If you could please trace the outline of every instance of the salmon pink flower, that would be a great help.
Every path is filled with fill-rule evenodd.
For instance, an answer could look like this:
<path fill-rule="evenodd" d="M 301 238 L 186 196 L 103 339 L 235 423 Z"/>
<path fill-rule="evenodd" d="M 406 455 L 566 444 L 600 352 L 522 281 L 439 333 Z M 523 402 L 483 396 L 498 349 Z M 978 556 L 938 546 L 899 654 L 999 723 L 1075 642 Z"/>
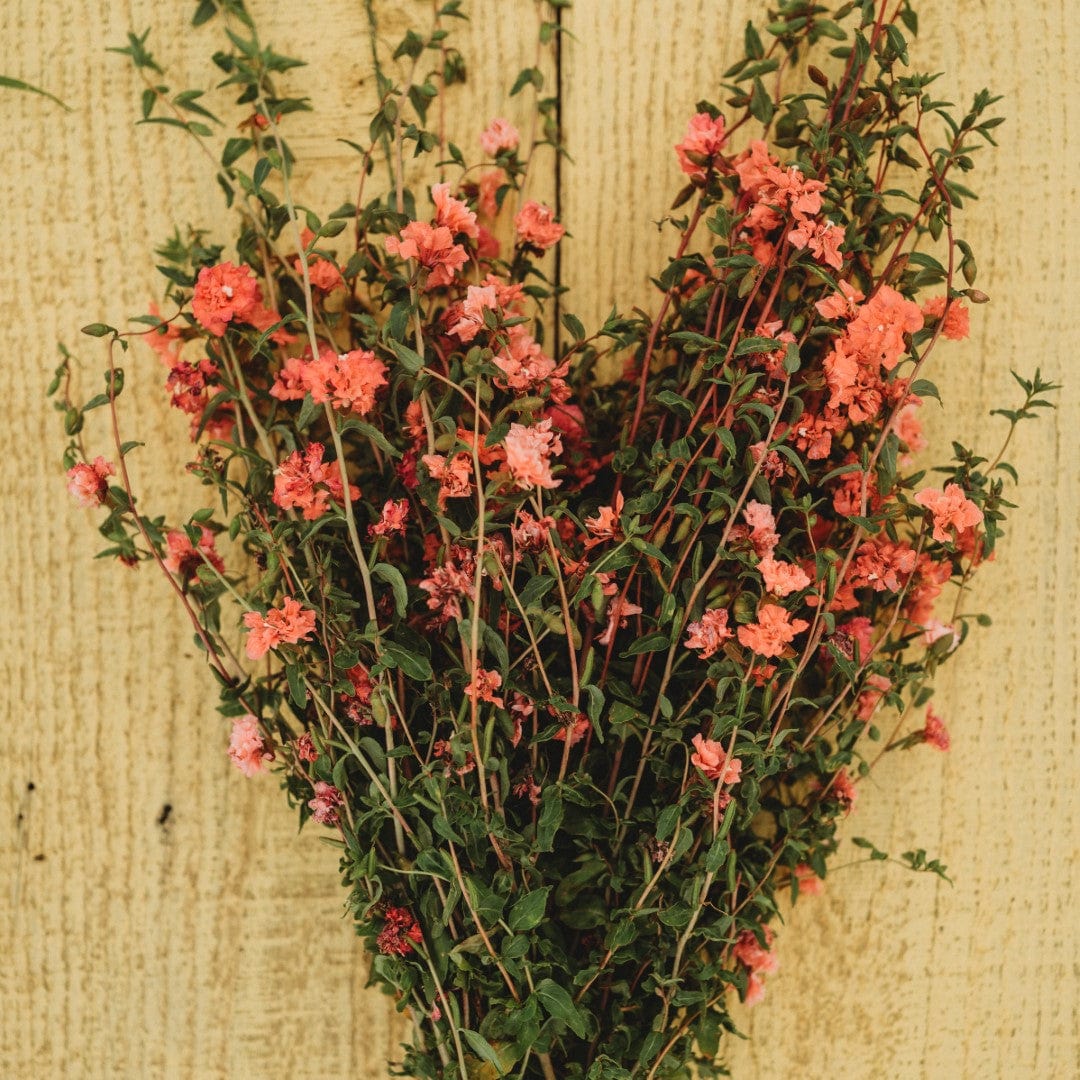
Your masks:
<path fill-rule="evenodd" d="M 315 629 L 315 611 L 302 607 L 298 601 L 286 596 L 280 609 L 270 609 L 264 616 L 255 611 L 245 612 L 243 622 L 249 631 L 246 649 L 247 656 L 253 660 L 261 659 L 270 649 L 275 649 L 282 644 L 295 644 L 311 636 Z"/>
<path fill-rule="evenodd" d="M 257 719 L 254 715 L 248 714 L 234 720 L 228 751 L 230 759 L 245 776 L 251 777 L 266 769 L 266 763 L 274 759 L 274 754 L 265 744 Z"/>
<path fill-rule="evenodd" d="M 701 659 L 707 659 L 716 653 L 725 641 L 733 638 L 733 632 L 728 626 L 728 612 L 726 608 L 707 609 L 698 622 L 690 623 L 687 627 L 688 637 L 685 643 L 686 648 L 701 649 Z"/>
<path fill-rule="evenodd" d="M 318 255 L 312 254 L 307 257 L 308 269 L 308 278 L 312 287 L 326 293 L 344 283 L 339 267 L 332 261 Z M 306 227 L 301 234 L 301 243 L 305 252 L 315 239 L 314 233 Z M 293 267 L 298 276 L 302 276 L 303 272 L 301 258 L 297 257 L 293 261 Z"/>
<path fill-rule="evenodd" d="M 310 732 L 305 732 L 294 741 L 294 749 L 298 760 L 305 763 L 313 763 L 317 760 L 319 755 L 312 738 Z"/>
<path fill-rule="evenodd" d="M 808 863 L 800 863 L 794 868 L 793 875 L 798 882 L 798 890 L 799 896 L 810 895 L 814 896 L 821 895 L 824 889 L 824 883 Z"/>
<path fill-rule="evenodd" d="M 179 350 L 183 343 L 183 339 L 179 328 L 173 322 L 165 323 L 163 319 L 160 325 L 147 331 L 143 335 L 145 341 L 155 352 L 166 367 L 171 369 L 179 363 Z M 149 307 L 149 314 L 161 321 L 161 313 L 157 304 L 151 303 Z"/>
<path fill-rule="evenodd" d="M 691 763 L 702 771 L 707 779 L 718 781 L 721 785 L 730 785 L 740 782 L 742 764 L 740 759 L 728 756 L 722 743 L 697 734 L 690 740 L 696 751 L 691 755 Z"/>
<path fill-rule="evenodd" d="M 793 564 L 775 560 L 772 556 L 767 556 L 758 563 L 758 570 L 762 575 L 766 588 L 771 594 L 782 597 L 809 587 L 811 583 L 809 575 L 801 568 Z"/>
<path fill-rule="evenodd" d="M 314 796 L 307 804 L 312 811 L 312 817 L 317 823 L 332 826 L 337 824 L 339 820 L 338 810 L 344 804 L 344 797 L 341 791 L 331 784 L 323 781 L 315 781 L 314 786 Z"/>
<path fill-rule="evenodd" d="M 597 643 L 605 647 L 611 643 L 617 630 L 626 627 L 629 618 L 642 613 L 643 609 L 638 605 L 626 599 L 616 596 L 608 606 L 607 611 L 607 624 L 604 631 L 597 639 Z"/>
<path fill-rule="evenodd" d="M 67 489 L 80 506 L 87 508 L 104 504 L 108 496 L 108 477 L 115 474 L 115 467 L 102 456 L 97 456 L 92 464 L 78 463 L 66 472 L 68 480 Z"/>
<path fill-rule="evenodd" d="M 504 707 L 504 699 L 495 693 L 502 685 L 502 675 L 496 671 L 490 671 L 478 666 L 475 670 L 473 677 L 465 688 L 465 692 L 472 700 L 489 702 L 500 708 Z"/>
<path fill-rule="evenodd" d="M 767 658 L 780 656 L 795 637 L 810 625 L 807 621 L 800 619 L 792 619 L 790 613 L 784 608 L 776 604 L 764 603 L 758 609 L 758 622 L 739 627 L 737 634 L 738 641 L 759 655 Z"/>
<path fill-rule="evenodd" d="M 708 113 L 702 112 L 691 117 L 683 141 L 675 146 L 681 170 L 690 177 L 703 180 L 706 168 L 711 168 L 727 140 L 724 120 L 722 116 L 714 118 Z"/>
<path fill-rule="evenodd" d="M 468 256 L 465 248 L 455 243 L 452 231 L 444 226 L 433 227 L 427 223 L 415 221 L 409 223 L 401 232 L 400 237 L 388 236 L 385 241 L 386 250 L 404 259 L 414 259 L 429 272 L 426 283 L 428 289 L 451 284 L 457 273 L 467 262 Z"/>
<path fill-rule="evenodd" d="M 301 509 L 305 520 L 316 520 L 329 510 L 330 498 L 343 503 L 343 486 L 339 465 L 335 462 L 323 463 L 324 445 L 312 441 L 303 452 L 295 451 L 276 469 L 273 502 L 283 509 Z M 350 483 L 349 492 L 350 502 L 360 496 L 360 489 Z"/>
<path fill-rule="evenodd" d="M 336 357 L 332 371 L 328 373 L 328 380 L 332 393 L 332 403 L 336 409 L 362 416 L 374 409 L 376 393 L 379 387 L 387 385 L 385 364 L 369 350 L 353 350 Z"/>
<path fill-rule="evenodd" d="M 954 528 L 959 534 L 983 522 L 983 513 L 975 503 L 966 497 L 962 488 L 957 483 L 948 483 L 942 492 L 927 488 L 914 496 L 914 501 L 931 512 L 933 519 L 933 528 L 932 535 L 935 540 L 945 543 L 951 542 L 953 538 L 949 531 Z"/>
<path fill-rule="evenodd" d="M 200 539 L 195 546 L 184 530 L 171 530 L 167 533 L 165 546 L 166 554 L 162 561 L 165 569 L 188 581 L 195 579 L 199 568 L 207 562 L 220 573 L 224 573 L 224 565 L 220 556 L 215 549 L 215 537 L 213 532 L 205 526 L 200 526 Z"/>
<path fill-rule="evenodd" d="M 450 185 L 446 183 L 437 183 L 431 189 L 432 199 L 436 209 L 435 221 L 436 225 L 445 227 L 455 236 L 462 234 L 472 240 L 478 240 L 479 232 L 475 212 L 469 209 L 465 203 L 450 194 Z"/>
<path fill-rule="evenodd" d="M 496 157 L 502 152 L 513 152 L 519 147 L 520 135 L 517 129 L 507 119 L 497 117 L 491 120 L 488 126 L 482 133 L 480 137 L 481 148 L 485 154 L 491 157 Z"/>
<path fill-rule="evenodd" d="M 943 752 L 950 750 L 951 741 L 948 731 L 941 719 L 934 713 L 933 709 L 928 707 L 923 728 L 921 732 L 922 741 Z"/>
<path fill-rule="evenodd" d="M 515 229 L 520 242 L 543 251 L 552 247 L 560 241 L 565 234 L 565 228 L 554 220 L 554 211 L 546 205 L 531 200 L 526 202 L 515 218 Z"/>
<path fill-rule="evenodd" d="M 559 486 L 562 481 L 553 478 L 551 470 L 551 457 L 561 455 L 563 447 L 559 435 L 551 430 L 552 422 L 550 418 L 546 418 L 529 427 L 513 422 L 504 441 L 507 464 L 517 486 L 524 491 L 535 486 L 550 489 Z"/>
<path fill-rule="evenodd" d="M 223 336 L 229 323 L 233 321 L 250 323 L 251 317 L 262 304 L 261 292 L 250 267 L 246 265 L 237 266 L 228 261 L 209 267 L 203 267 L 199 272 L 192 299 L 192 311 L 198 321 L 208 332 L 217 337 Z"/>
<path fill-rule="evenodd" d="M 950 340 L 962 340 L 968 338 L 970 331 L 970 318 L 968 310 L 963 302 L 954 298 L 946 311 L 946 296 L 933 297 L 922 306 L 922 313 L 930 322 L 942 321 L 941 334 Z"/>
<path fill-rule="evenodd" d="M 370 541 L 379 536 L 386 537 L 396 534 L 404 534 L 410 506 L 405 498 L 400 500 L 387 500 L 384 504 L 379 522 L 368 527 L 368 537 Z"/>

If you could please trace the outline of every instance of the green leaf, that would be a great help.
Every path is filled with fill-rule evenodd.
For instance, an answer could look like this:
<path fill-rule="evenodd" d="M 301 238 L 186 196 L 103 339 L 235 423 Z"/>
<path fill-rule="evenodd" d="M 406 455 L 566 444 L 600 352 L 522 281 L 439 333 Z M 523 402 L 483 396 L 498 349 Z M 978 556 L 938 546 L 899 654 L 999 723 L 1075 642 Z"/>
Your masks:
<path fill-rule="evenodd" d="M 662 651 L 670 646 L 670 635 L 665 631 L 653 631 L 635 640 L 622 655 L 627 656 L 633 656 L 641 654 Z"/>
<path fill-rule="evenodd" d="M 497 1053 L 487 1040 L 477 1032 L 466 1029 L 460 1029 L 461 1035 L 477 1055 L 495 1068 L 499 1077 L 507 1075 L 506 1069 Z"/>
<path fill-rule="evenodd" d="M 392 565 L 384 563 L 379 563 L 371 568 L 372 577 L 383 581 L 390 585 L 393 591 L 396 611 L 399 617 L 404 617 L 408 604 L 408 598 L 407 587 L 403 576 L 398 568 Z"/>
<path fill-rule="evenodd" d="M 103 337 L 112 333 L 116 333 L 115 328 L 102 323 L 92 323 L 81 328 L 81 333 L 94 337 Z"/>
<path fill-rule="evenodd" d="M 415 654 L 402 645 L 392 642 L 385 642 L 383 648 L 383 659 L 397 667 L 407 676 L 417 681 L 427 681 L 433 679 L 433 673 L 429 660 L 425 657 Z"/>
<path fill-rule="evenodd" d="M 254 146 L 254 142 L 249 138 L 234 137 L 227 140 L 222 155 L 222 165 L 227 168 L 234 163 Z"/>
<path fill-rule="evenodd" d="M 419 373 L 425 364 L 421 356 L 412 349 L 397 340 L 391 339 L 387 343 L 401 364 L 410 374 L 415 375 Z"/>
<path fill-rule="evenodd" d="M 537 847 L 540 852 L 552 852 L 554 838 L 562 823 L 564 812 L 564 808 L 560 789 L 556 786 L 546 786 L 542 798 L 541 809 L 537 825 Z"/>
<path fill-rule="evenodd" d="M 287 664 L 286 673 L 289 685 L 291 699 L 297 708 L 304 709 L 307 703 L 307 691 L 302 678 L 300 664 Z"/>
<path fill-rule="evenodd" d="M 73 111 L 72 107 L 68 105 L 56 96 L 43 89 L 12 77 L 0 75 L 0 87 L 4 87 L 32 93 L 45 97 L 69 112 Z"/>
<path fill-rule="evenodd" d="M 580 1038 L 586 1038 L 586 1027 L 585 1018 L 566 990 L 551 979 L 544 979 L 536 984 L 535 994 L 548 1014 L 553 1018 L 563 1022 Z"/>
<path fill-rule="evenodd" d="M 511 907 L 507 921 L 511 929 L 516 932 L 529 931 L 539 925 L 543 918 L 546 908 L 548 896 L 552 886 L 546 886 L 526 894 Z"/>

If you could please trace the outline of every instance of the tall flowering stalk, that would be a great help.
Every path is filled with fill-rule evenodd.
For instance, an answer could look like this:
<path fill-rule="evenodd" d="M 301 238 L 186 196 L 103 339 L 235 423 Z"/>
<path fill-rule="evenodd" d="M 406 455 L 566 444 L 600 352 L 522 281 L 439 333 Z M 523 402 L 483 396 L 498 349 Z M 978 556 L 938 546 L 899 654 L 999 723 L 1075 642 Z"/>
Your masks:
<path fill-rule="evenodd" d="M 963 117 L 932 97 L 932 75 L 903 73 L 917 20 L 909 4 L 781 5 L 763 36 L 748 25 L 744 57 L 724 74 L 725 109 L 701 102 L 674 154 L 685 185 L 673 207 L 676 254 L 659 273 L 655 318 L 614 315 L 590 333 L 570 314 L 550 345 L 548 252 L 566 238 L 551 208 L 523 197 L 529 164 L 544 144 L 564 152 L 538 67 L 521 72 L 514 93 L 534 87 L 538 120 L 528 141 L 503 117 L 470 135 L 479 164 L 444 136 L 440 98 L 465 71 L 446 25 L 463 13 L 459 0 L 437 7 L 432 28 L 401 40 L 361 153 L 361 197 L 325 218 L 298 207 L 285 133 L 307 101 L 278 95 L 274 78 L 297 63 L 264 45 L 240 0 L 205 0 L 195 21 L 223 20 L 230 46 L 213 57 L 245 111 L 244 134 L 218 146 L 198 92 L 171 92 L 142 35 L 123 48 L 145 79 L 144 116 L 177 125 L 204 144 L 241 225 L 234 253 L 194 232 L 160 248 L 167 292 L 133 333 L 94 323 L 85 332 L 110 340 L 104 393 L 75 403 L 66 352 L 52 388 L 64 413 L 69 490 L 83 506 L 102 508 L 109 555 L 159 565 L 191 619 L 219 685 L 230 758 L 245 775 L 276 771 L 294 808 L 334 834 L 357 928 L 372 952 L 372 981 L 391 988 L 415 1025 L 400 1074 L 421 1077 L 653 1078 L 712 1074 L 732 1000 L 759 1001 L 776 966 L 773 924 L 781 894 L 817 893 L 863 780 L 883 753 L 924 743 L 948 749 L 946 723 L 927 706 L 930 678 L 968 633 L 965 589 L 1000 537 L 1008 463 L 961 447 L 938 469 L 922 468 L 921 406 L 938 393 L 923 368 L 938 340 L 966 337 L 977 267 L 956 223 L 975 149 L 992 141 L 994 99 L 983 90 Z M 190 421 L 195 473 L 217 498 L 176 525 L 147 514 L 132 486 L 118 403 L 125 380 L 116 362 L 135 336 L 165 363 L 165 392 Z M 405 152 L 436 155 L 456 178 L 413 192 L 401 172 Z M 808 90 L 781 82 L 795 61 L 824 40 L 834 45 Z M 85 414 L 100 407 L 110 415 L 112 454 L 94 454 L 82 439 Z M 1053 387 L 1036 373 L 1009 424 L 1033 416 Z M 379 155 L 391 164 L 391 190 L 362 200 Z M 541 44 L 558 36 L 561 2 L 542 4 Z M 913 851 L 899 861 L 944 875 L 941 864 Z"/>

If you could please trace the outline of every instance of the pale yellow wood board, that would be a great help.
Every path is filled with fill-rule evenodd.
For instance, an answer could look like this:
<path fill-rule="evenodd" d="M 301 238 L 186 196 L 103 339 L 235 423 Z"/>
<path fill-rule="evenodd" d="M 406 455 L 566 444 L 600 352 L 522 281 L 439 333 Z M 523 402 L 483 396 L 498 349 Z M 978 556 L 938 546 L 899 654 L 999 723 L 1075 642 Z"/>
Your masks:
<path fill-rule="evenodd" d="M 0 527 L 0 599 L 9 615 L 3 644 L 2 867 L 0 1075 L 56 1077 L 384 1077 L 398 1028 L 386 1000 L 364 987 L 364 963 L 343 910 L 334 854 L 296 828 L 272 782 L 247 783 L 227 763 L 212 690 L 183 621 L 152 574 L 95 563 L 90 517 L 69 505 L 58 470 L 58 423 L 42 396 L 59 338 L 78 350 L 91 386 L 105 358 L 76 328 L 96 318 L 119 323 L 158 292 L 148 250 L 178 221 L 226 227 L 216 188 L 198 157 L 175 132 L 132 128 L 138 90 L 124 59 L 103 53 L 130 28 L 154 27 L 157 54 L 188 86 L 209 80 L 204 32 L 187 37 L 188 3 L 91 0 L 60 11 L 31 0 L 7 0 L 0 21 L 9 52 L 2 71 L 48 88 L 78 108 L 71 116 L 40 99 L 5 91 L 3 198 L 8 256 L 0 273 L 0 317 L 11 330 L 2 381 L 10 418 L 0 429 L 6 514 Z M 731 1052 L 736 1076 L 957 1077 L 1074 1077 L 1077 1063 L 1077 714 L 1077 382 L 1078 186 L 1076 36 L 1065 0 L 994 6 L 963 0 L 947 8 L 924 4 L 921 62 L 946 71 L 945 90 L 963 97 L 986 82 L 1007 96 L 1001 149 L 975 176 L 983 198 L 967 215 L 983 286 L 995 302 L 975 314 L 971 342 L 942 349 L 935 360 L 948 412 L 931 430 L 993 447 L 997 430 L 982 418 L 1011 394 L 1008 366 L 1043 369 L 1069 380 L 1059 413 L 1021 432 L 1010 455 L 1025 479 L 1005 549 L 977 586 L 976 599 L 996 620 L 943 673 L 937 697 L 955 738 L 948 758 L 923 750 L 886 764 L 849 824 L 892 852 L 923 845 L 950 864 L 956 888 L 882 867 L 848 869 L 830 879 L 825 897 L 802 904 L 778 942 L 784 970 L 770 980 L 768 1001 L 744 1017 L 754 1041 Z M 742 24 L 765 6 L 746 2 L 578 0 L 564 57 L 564 125 L 575 164 L 563 169 L 562 209 L 573 234 L 562 259 L 575 310 L 589 322 L 619 304 L 655 304 L 646 282 L 670 243 L 648 224 L 662 216 L 679 181 L 671 150 L 696 102 L 740 49 Z M 356 158 L 333 137 L 364 138 L 372 88 L 363 4 L 253 4 L 267 39 L 313 63 L 291 79 L 314 98 L 317 133 L 295 139 L 311 203 L 329 209 L 353 195 Z M 472 82 L 454 106 L 454 138 L 474 153 L 476 134 L 501 103 L 518 68 L 533 61 L 536 15 L 527 0 L 484 0 L 463 40 Z M 169 463 L 186 459 L 185 423 L 163 405 L 156 362 L 143 350 L 127 364 L 134 377 L 125 422 L 132 437 L 154 437 L 135 467 L 147 504 L 173 516 L 202 502 L 201 488 L 177 485 Z M 377 4 L 388 39 L 431 7 Z M 553 169 L 534 173 L 535 197 L 551 198 Z"/>

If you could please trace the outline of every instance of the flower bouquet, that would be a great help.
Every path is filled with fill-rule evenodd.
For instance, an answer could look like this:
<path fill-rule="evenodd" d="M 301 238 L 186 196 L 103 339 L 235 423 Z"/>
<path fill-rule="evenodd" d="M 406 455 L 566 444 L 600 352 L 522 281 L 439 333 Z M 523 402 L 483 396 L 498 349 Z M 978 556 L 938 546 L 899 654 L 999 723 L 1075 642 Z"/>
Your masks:
<path fill-rule="evenodd" d="M 535 98 L 530 136 L 499 117 L 455 143 L 444 130 L 442 103 L 467 70 L 452 36 L 463 0 L 436 3 L 430 27 L 408 31 L 378 71 L 378 104 L 358 153 L 356 198 L 327 214 L 302 202 L 288 139 L 309 103 L 278 88 L 297 61 L 264 44 L 242 0 L 201 0 L 193 21 L 221 27 L 220 90 L 236 99 L 241 133 L 225 139 L 202 91 L 171 90 L 143 34 L 121 48 L 143 78 L 142 120 L 172 125 L 203 144 L 239 229 L 230 249 L 193 229 L 158 248 L 165 296 L 129 330 L 87 325 L 109 348 L 103 391 L 78 400 L 66 351 L 51 388 L 64 417 L 68 487 L 82 505 L 101 508 L 105 553 L 129 565 L 155 562 L 188 615 L 219 690 L 231 759 L 244 774 L 276 774 L 292 807 L 339 849 L 350 910 L 371 954 L 371 980 L 393 994 L 414 1025 L 397 1074 L 418 1077 L 655 1078 L 713 1074 L 732 1001 L 762 998 L 782 899 L 819 891 L 861 782 L 885 752 L 950 745 L 946 725 L 930 704 L 932 675 L 967 636 L 966 587 L 1001 535 L 1009 435 L 1055 388 L 1038 374 L 1026 380 L 992 458 L 954 443 L 950 462 L 927 469 L 918 413 L 938 392 L 923 368 L 938 340 L 964 338 L 977 291 L 975 254 L 956 231 L 974 155 L 1000 121 L 985 90 L 962 115 L 935 96 L 935 76 L 909 70 L 908 47 L 918 23 L 910 4 L 780 2 L 719 81 L 722 101 L 698 103 L 671 161 L 683 184 L 668 216 L 674 255 L 656 271 L 654 313 L 630 305 L 591 328 L 572 314 L 553 259 L 567 232 L 551 207 L 527 195 L 530 164 L 542 149 L 562 155 L 556 97 L 545 97 L 540 67 L 523 69 L 511 92 Z M 171 403 L 188 417 L 206 504 L 181 522 L 154 516 L 138 498 L 123 430 L 121 354 L 159 357 Z M 558 47 L 565 0 L 546 0 L 539 47 Z M 112 449 L 90 448 L 83 426 L 100 408 Z M 946 874 L 939 862 L 916 850 L 899 857 L 910 869 Z M 385 166 L 388 188 L 369 190 Z M 862 840 L 869 860 L 889 857 Z"/>

